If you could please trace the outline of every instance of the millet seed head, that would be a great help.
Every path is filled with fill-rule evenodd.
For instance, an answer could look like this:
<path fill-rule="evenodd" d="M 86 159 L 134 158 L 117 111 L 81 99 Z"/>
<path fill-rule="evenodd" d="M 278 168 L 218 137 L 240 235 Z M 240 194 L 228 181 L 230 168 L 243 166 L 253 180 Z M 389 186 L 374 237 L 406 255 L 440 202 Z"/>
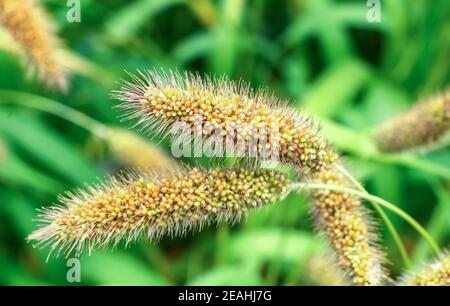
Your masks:
<path fill-rule="evenodd" d="M 43 80 L 45 84 L 51 88 L 65 91 L 68 86 L 66 69 L 63 64 L 53 26 L 37 0 L 2 0 L 0 3 L 0 24 L 10 33 L 13 38 L 20 46 L 31 65 L 30 71 L 35 72 Z"/>
<path fill-rule="evenodd" d="M 435 146 L 448 144 L 448 137 L 450 137 L 450 91 L 445 92 L 434 96 L 416 105 L 409 110 L 386 122 L 376 129 L 374 136 L 376 142 L 380 150 L 386 152 L 394 152 L 420 148 L 430 149 Z"/>
<path fill-rule="evenodd" d="M 288 180 L 285 174 L 272 170 L 246 168 L 201 170 L 197 167 L 169 174 L 166 171 L 164 177 L 147 174 L 143 174 L 127 179 L 114 179 L 107 185 L 100 187 L 92 187 L 86 192 L 69 193 L 66 197 L 60 199 L 60 204 L 41 210 L 40 219 L 44 224 L 29 236 L 29 240 L 37 241 L 39 245 L 51 245 L 51 251 L 67 255 L 73 253 L 80 254 L 85 247 L 90 251 L 95 248 L 105 246 L 111 243 L 115 245 L 121 241 L 128 243 L 144 235 L 151 240 L 156 240 L 165 235 L 173 236 L 182 235 L 188 230 L 199 229 L 212 222 L 236 222 L 251 209 L 271 204 L 285 195 Z"/>
<path fill-rule="evenodd" d="M 318 231 L 324 235 L 334 252 L 337 264 L 343 272 L 347 275 L 350 282 L 355 285 L 381 285 L 386 279 L 386 275 L 382 264 L 384 259 L 376 244 L 377 236 L 371 230 L 372 226 L 365 208 L 358 197 L 345 193 L 329 190 L 321 189 L 313 192 L 312 196 L 314 201 L 312 213 Z M 313 181 L 328 184 L 339 185 L 343 187 L 351 187 L 351 185 L 344 176 L 336 170 L 330 170 L 317 175 Z"/>
<path fill-rule="evenodd" d="M 120 128 L 110 128 L 107 134 L 106 141 L 113 157 L 126 166 L 138 169 L 151 170 L 153 171 L 169 169 L 176 169 L 178 166 L 177 162 L 156 145 L 126 129 Z"/>
<path fill-rule="evenodd" d="M 402 279 L 399 283 L 399 285 L 406 286 L 450 286 L 450 254 L 447 250 L 431 262 L 425 264 L 420 268 L 416 271 L 408 272 Z"/>
<path fill-rule="evenodd" d="M 127 111 L 126 115 L 128 119 L 137 119 L 137 125 L 159 132 L 167 132 L 174 124 L 182 122 L 188 125 L 191 131 L 200 126 L 202 131 L 201 138 L 207 138 L 213 135 L 218 138 L 223 147 L 227 146 L 226 133 L 214 134 L 216 130 L 227 131 L 235 127 L 237 132 L 232 135 L 232 145 L 243 144 L 243 152 L 239 157 L 254 157 L 264 159 L 261 149 L 272 152 L 276 152 L 278 161 L 294 165 L 304 173 L 318 172 L 329 167 L 337 158 L 336 153 L 318 133 L 318 128 L 314 126 L 310 119 L 286 106 L 282 106 L 283 102 L 261 90 L 254 92 L 248 85 L 241 82 L 236 83 L 223 79 L 201 78 L 197 75 L 186 73 L 182 75 L 171 72 L 146 71 L 131 76 L 132 80 L 123 82 L 120 90 L 113 92 L 113 96 L 124 102 L 119 106 Z M 264 133 L 267 137 L 263 140 L 258 138 L 257 133 Z M 188 137 L 196 138 L 195 133 L 191 133 Z M 252 143 L 256 137 L 257 141 Z"/>

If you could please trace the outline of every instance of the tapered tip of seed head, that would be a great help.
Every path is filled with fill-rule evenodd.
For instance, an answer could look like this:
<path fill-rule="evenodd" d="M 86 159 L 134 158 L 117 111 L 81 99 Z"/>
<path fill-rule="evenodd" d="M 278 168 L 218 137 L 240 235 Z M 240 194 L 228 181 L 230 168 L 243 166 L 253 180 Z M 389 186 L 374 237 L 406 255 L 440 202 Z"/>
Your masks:
<path fill-rule="evenodd" d="M 55 251 L 57 255 L 61 254 L 80 253 L 86 248 L 90 251 L 95 248 L 123 242 L 127 244 L 143 236 L 151 240 L 157 240 L 164 236 L 184 235 L 188 230 L 201 228 L 213 222 L 236 222 L 251 209 L 271 204 L 285 195 L 288 180 L 285 174 L 273 170 L 259 169 L 218 169 L 204 170 L 197 168 L 191 168 L 171 174 L 159 175 L 143 174 L 122 179 L 113 179 L 108 185 L 91 187 L 86 191 L 80 191 L 74 194 L 68 193 L 65 197 L 60 199 L 60 204 L 41 211 L 40 220 L 43 224 L 40 228 L 29 236 L 28 240 L 37 241 L 38 246 L 51 246 L 51 252 Z"/>
<path fill-rule="evenodd" d="M 440 254 L 435 259 L 430 262 L 424 264 L 415 271 L 411 271 L 407 273 L 403 276 L 398 284 L 405 286 L 450 286 L 450 253 L 447 249 Z"/>
<path fill-rule="evenodd" d="M 450 140 L 450 91 L 448 90 L 438 94 L 434 95 L 418 103 L 410 109 L 385 122 L 374 131 L 374 138 L 380 150 L 386 152 L 393 152 L 417 149 L 431 150 L 448 144 Z"/>
<path fill-rule="evenodd" d="M 152 170 L 156 171 L 160 170 L 175 169 L 179 169 L 177 162 L 161 149 L 157 146 L 138 135 L 133 133 L 126 129 L 120 128 L 110 128 L 107 133 L 106 140 L 107 144 L 114 159 L 127 166 L 139 169 Z"/>

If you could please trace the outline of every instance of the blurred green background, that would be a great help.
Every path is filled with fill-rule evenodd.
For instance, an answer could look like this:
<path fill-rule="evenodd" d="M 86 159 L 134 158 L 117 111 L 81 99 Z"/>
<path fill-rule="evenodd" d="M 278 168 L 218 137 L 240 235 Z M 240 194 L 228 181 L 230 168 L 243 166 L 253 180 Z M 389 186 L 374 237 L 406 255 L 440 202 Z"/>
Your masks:
<path fill-rule="evenodd" d="M 249 81 L 253 87 L 263 86 L 290 100 L 295 107 L 304 108 L 322 122 L 324 133 L 342 152 L 351 170 L 370 192 L 394 203 L 424 225 L 440 246 L 447 247 L 450 242 L 450 151 L 448 147 L 430 154 L 382 155 L 375 150 L 368 134 L 378 123 L 413 104 L 416 99 L 445 88 L 449 83 L 450 35 L 450 2 L 445 0 L 381 0 L 381 23 L 367 22 L 367 1 L 297 0 L 274 1 L 254 0 L 163 0 L 105 1 L 81 0 L 81 23 L 67 23 L 65 1 L 47 0 L 44 4 L 60 29 L 59 34 L 69 54 L 75 70 L 71 79 L 71 88 L 67 94 L 52 93 L 44 89 L 38 81 L 26 77 L 21 58 L 0 44 L 0 284 L 11 285 L 56 284 L 66 285 L 66 260 L 51 258 L 46 262 L 48 251 L 35 249 L 24 238 L 35 229 L 36 208 L 56 202 L 58 194 L 114 173 L 123 166 L 113 155 L 104 141 L 88 130 L 61 117 L 18 104 L 45 105 L 43 98 L 65 105 L 109 126 L 131 126 L 121 122 L 109 92 L 118 87 L 116 81 L 126 77 L 125 71 L 158 67 L 195 71 Z M 184 238 L 166 238 L 156 244 L 143 240 L 129 247 L 95 252 L 92 256 L 81 256 L 81 284 L 109 285 L 144 284 L 252 285 L 271 284 L 307 285 L 325 283 L 314 263 L 326 253 L 320 240 L 316 239 L 308 213 L 309 201 L 301 195 L 290 195 L 286 200 L 261 211 L 254 212 L 239 224 L 212 226 L 198 233 L 190 233 Z M 415 265 L 433 255 L 429 247 L 415 231 L 398 217 L 389 213 Z M 381 243 L 388 254 L 390 269 L 395 277 L 405 269 L 398 248 L 380 221 Z M 71 111 L 60 109 L 60 114 L 70 116 Z M 150 142 L 160 139 L 141 134 Z M 161 144 L 170 153 L 167 142 Z"/>

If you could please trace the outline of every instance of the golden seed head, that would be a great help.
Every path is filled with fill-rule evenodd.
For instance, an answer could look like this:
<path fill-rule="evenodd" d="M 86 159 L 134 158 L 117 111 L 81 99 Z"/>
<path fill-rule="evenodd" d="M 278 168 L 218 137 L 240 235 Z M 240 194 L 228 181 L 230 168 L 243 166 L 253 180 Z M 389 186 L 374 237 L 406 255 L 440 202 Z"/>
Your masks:
<path fill-rule="evenodd" d="M 446 142 L 450 131 L 450 90 L 439 95 L 436 95 L 418 104 L 406 112 L 399 115 L 381 125 L 375 132 L 374 138 L 380 150 L 386 152 L 394 152 L 417 148 L 439 145 L 439 142 Z"/>
<path fill-rule="evenodd" d="M 29 236 L 28 240 L 37 240 L 40 245 L 52 244 L 52 250 L 69 255 L 73 250 L 78 254 L 86 247 L 90 250 L 96 247 L 105 246 L 111 242 L 115 245 L 121 241 L 128 243 L 145 234 L 148 239 L 155 240 L 165 235 L 173 236 L 182 234 L 191 229 L 199 229 L 212 222 L 220 221 L 237 222 L 249 209 L 270 204 L 285 195 L 288 180 L 285 174 L 273 170 L 240 168 L 234 169 L 218 169 L 204 170 L 193 168 L 161 177 L 147 174 L 124 180 L 113 179 L 108 187 L 90 188 L 88 192 L 69 193 L 68 197 L 60 199 L 60 204 L 43 210 L 41 219 L 44 225 Z"/>
<path fill-rule="evenodd" d="M 329 242 L 335 254 L 337 262 L 342 271 L 347 274 L 351 282 L 355 285 L 379 285 L 386 279 L 382 263 L 383 261 L 374 241 L 375 234 L 370 231 L 370 222 L 364 207 L 359 198 L 345 193 L 334 191 L 321 189 L 314 192 L 312 195 L 314 199 L 313 212 L 314 219 L 319 231 L 323 233 Z M 340 185 L 347 188 L 350 184 L 340 173 L 334 170 L 330 170 L 317 175 L 315 179 L 317 182 L 329 184 Z"/>
<path fill-rule="evenodd" d="M 54 34 L 53 26 L 38 2 L 34 0 L 2 0 L 0 3 L 0 24 L 10 33 L 14 40 L 18 43 L 33 67 L 38 76 L 50 87 L 59 89 L 65 91 L 68 86 L 66 73 L 57 45 L 57 39 Z"/>
<path fill-rule="evenodd" d="M 120 128 L 112 128 L 108 130 L 107 143 L 113 157 L 123 164 L 134 168 L 151 170 L 176 169 L 178 165 L 175 160 L 168 156 L 167 154 L 154 144 L 131 132 L 126 129 Z"/>
<path fill-rule="evenodd" d="M 433 261 L 424 265 L 418 270 L 414 272 L 407 273 L 403 278 L 399 285 L 410 286 L 450 286 L 450 252 L 443 252 L 443 254 Z"/>
<path fill-rule="evenodd" d="M 187 124 L 192 132 L 197 127 L 204 131 L 201 137 L 206 138 L 214 133 L 214 129 L 220 129 L 226 132 L 229 128 L 238 127 L 238 132 L 232 135 L 232 145 L 244 144 L 242 155 L 248 157 L 253 153 L 252 157 L 263 158 L 262 154 L 255 152 L 249 140 L 250 136 L 255 137 L 255 133 L 264 131 L 267 136 L 265 146 L 261 145 L 257 148 L 270 148 L 275 151 L 280 161 L 292 164 L 296 166 L 305 173 L 316 172 L 328 168 L 337 158 L 336 154 L 319 134 L 317 130 L 309 119 L 289 108 L 281 106 L 282 101 L 261 91 L 253 92 L 248 85 L 241 83 L 235 83 L 222 79 L 201 78 L 197 75 L 149 71 L 138 76 L 132 74 L 132 81 L 123 83 L 121 89 L 113 93 L 114 97 L 122 101 L 121 107 L 126 110 L 128 118 L 137 118 L 139 124 L 145 127 L 153 128 L 157 131 L 167 132 L 169 127 L 181 122 Z M 226 136 L 224 132 L 219 141 L 225 148 L 227 141 Z M 195 139 L 195 132 L 189 135 Z"/>

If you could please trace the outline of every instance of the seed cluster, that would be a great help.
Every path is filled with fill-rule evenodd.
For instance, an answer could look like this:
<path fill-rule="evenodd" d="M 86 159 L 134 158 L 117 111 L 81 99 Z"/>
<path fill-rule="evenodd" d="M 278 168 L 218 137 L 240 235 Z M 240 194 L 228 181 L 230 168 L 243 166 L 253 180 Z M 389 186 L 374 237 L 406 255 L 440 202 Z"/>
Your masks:
<path fill-rule="evenodd" d="M 107 142 L 112 154 L 118 161 L 127 166 L 130 166 L 134 168 L 153 170 L 174 169 L 178 166 L 175 160 L 171 158 L 157 146 L 147 141 L 135 134 L 125 129 L 119 128 L 111 128 L 108 133 Z"/>
<path fill-rule="evenodd" d="M 375 139 L 380 150 L 387 152 L 393 152 L 417 148 L 435 144 L 445 137 L 450 130 L 450 90 L 440 95 L 437 95 L 417 105 L 405 113 L 401 114 L 395 118 L 386 122 L 378 128 L 375 134 Z"/>
<path fill-rule="evenodd" d="M 270 152 L 277 152 L 280 162 L 293 164 L 306 173 L 316 172 L 329 167 L 336 159 L 336 154 L 320 136 L 310 120 L 284 107 L 279 106 L 280 102 L 274 97 L 261 92 L 253 92 L 248 85 L 238 84 L 221 79 L 208 79 L 203 80 L 197 76 L 189 74 L 182 76 L 175 73 L 160 73 L 152 71 L 133 77 L 133 82 L 124 82 L 121 89 L 114 93 L 115 97 L 123 101 L 122 107 L 128 110 L 128 118 L 138 118 L 138 124 L 160 131 L 166 131 L 169 126 L 181 122 L 189 124 L 191 132 L 198 128 L 196 124 L 199 119 L 203 138 L 217 130 L 228 131 L 235 126 L 237 131 L 233 136 L 232 145 L 243 144 L 243 156 L 247 157 L 253 153 L 256 158 L 264 158 L 262 154 L 258 155 L 262 148 Z M 249 144 L 255 136 L 255 132 L 265 131 L 267 136 L 264 140 L 258 139 L 255 146 L 258 150 L 251 152 L 254 148 Z M 226 133 L 222 133 L 217 137 L 222 137 L 220 141 L 222 145 L 227 144 Z"/>
<path fill-rule="evenodd" d="M 78 254 L 87 246 L 90 252 L 95 247 L 104 246 L 111 242 L 115 244 L 123 240 L 127 243 L 135 240 L 146 232 L 146 236 L 151 239 L 158 239 L 164 235 L 172 236 L 184 234 L 186 230 L 198 228 L 215 221 L 235 222 L 250 209 L 273 203 L 284 195 L 288 180 L 284 174 L 272 170 L 256 169 L 222 169 L 202 170 L 195 168 L 179 173 L 170 175 L 166 178 L 160 179 L 147 175 L 138 177 L 124 182 L 114 181 L 107 188 L 91 188 L 89 192 L 72 195 L 61 200 L 61 205 L 44 210 L 41 218 L 45 225 L 30 235 L 28 240 L 36 240 L 41 244 L 52 244 L 52 249 L 67 255 L 74 251 Z"/>
<path fill-rule="evenodd" d="M 61 57 L 57 54 L 57 45 L 52 28 L 42 9 L 35 0 L 2 0 L 0 3 L 0 24 L 2 24 L 20 46 L 33 66 L 39 77 L 43 79 L 46 84 L 51 87 L 63 90 L 67 89 L 67 83 L 65 71 L 61 61 Z"/>
<path fill-rule="evenodd" d="M 325 234 L 326 237 L 335 253 L 338 264 L 344 273 L 346 273 L 351 281 L 355 285 L 380 285 L 384 279 L 384 274 L 380 253 L 375 246 L 373 237 L 377 237 L 371 233 L 367 214 L 359 198 L 349 194 L 330 190 L 318 190 L 313 193 L 314 202 L 313 209 L 313 216 L 319 231 Z M 340 173 L 333 171 L 327 171 L 317 175 L 317 181 L 328 184 L 340 185 L 345 187 L 350 185 Z"/>
<path fill-rule="evenodd" d="M 421 269 L 416 272 L 408 273 L 403 279 L 400 283 L 400 285 L 409 286 L 450 286 L 450 255 L 448 252 L 444 252 L 443 255 L 439 256 L 436 260 L 423 266 Z"/>

